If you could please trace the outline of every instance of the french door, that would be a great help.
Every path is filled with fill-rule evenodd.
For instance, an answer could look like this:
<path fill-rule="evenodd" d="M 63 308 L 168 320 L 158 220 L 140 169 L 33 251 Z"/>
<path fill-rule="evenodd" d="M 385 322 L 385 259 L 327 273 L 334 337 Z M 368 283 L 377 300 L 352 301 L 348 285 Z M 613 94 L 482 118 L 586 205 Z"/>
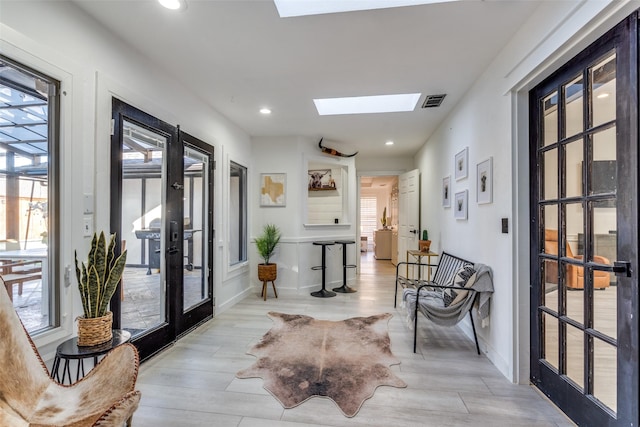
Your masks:
<path fill-rule="evenodd" d="M 212 147 L 168 124 L 116 99 L 113 99 L 113 130 L 111 153 L 111 230 L 119 235 L 120 250 L 127 250 L 127 262 L 120 291 L 111 301 L 115 327 L 129 330 L 143 360 L 175 341 L 176 337 L 213 315 L 212 267 L 213 157 Z"/>
<path fill-rule="evenodd" d="M 533 181 L 531 199 L 531 381 L 579 425 L 638 425 L 638 205 L 638 16 L 634 14 L 570 61 L 530 92 L 530 175 Z"/>

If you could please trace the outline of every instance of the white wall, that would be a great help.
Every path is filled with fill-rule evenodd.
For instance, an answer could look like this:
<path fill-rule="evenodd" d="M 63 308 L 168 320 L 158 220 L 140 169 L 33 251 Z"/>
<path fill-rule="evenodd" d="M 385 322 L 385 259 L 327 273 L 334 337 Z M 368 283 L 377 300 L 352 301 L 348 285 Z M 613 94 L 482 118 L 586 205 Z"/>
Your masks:
<path fill-rule="evenodd" d="M 251 220 L 251 283 L 256 294 L 260 293 L 261 284 L 257 279 L 257 264 L 261 261 L 257 254 L 253 240 L 259 234 L 266 223 L 273 223 L 282 230 L 282 240 L 272 260 L 278 264 L 277 290 L 285 292 L 301 293 L 317 290 L 321 287 L 321 271 L 311 271 L 312 266 L 319 265 L 321 260 L 321 250 L 319 246 L 313 246 L 313 241 L 345 239 L 356 240 L 356 204 L 357 184 L 354 158 L 340 158 L 322 154 L 317 147 L 317 140 L 299 137 L 261 137 L 252 139 L 252 164 L 249 177 Z M 319 165 L 333 165 L 332 169 L 344 169 L 347 175 L 340 184 L 340 197 L 343 197 L 345 209 L 339 224 L 329 224 L 323 225 L 309 224 L 308 199 L 308 169 Z M 260 175 L 264 173 L 286 173 L 286 207 L 260 207 Z M 327 257 L 327 288 L 339 286 L 342 281 L 342 246 L 333 246 L 328 248 Z M 359 254 L 359 244 L 347 245 L 349 263 L 355 263 L 356 254 Z M 348 272 L 348 281 L 354 277 L 355 272 L 351 268 Z M 331 147 L 331 141 L 324 140 L 324 144 Z M 328 219 L 334 220 L 335 212 Z"/>
<path fill-rule="evenodd" d="M 63 243 L 59 250 L 62 266 L 73 265 L 73 250 L 88 250 L 89 240 L 82 237 L 82 194 L 94 194 L 94 222 L 96 230 L 108 230 L 110 190 L 109 152 L 111 107 L 111 97 L 115 96 L 173 125 L 180 124 L 182 129 L 214 146 L 218 166 L 215 177 L 215 228 L 218 232 L 215 250 L 215 289 L 219 311 L 236 300 L 248 289 L 248 267 L 229 273 L 224 263 L 227 242 L 223 239 L 226 213 L 222 209 L 230 159 L 245 165 L 249 163 L 251 147 L 248 135 L 203 102 L 200 97 L 188 91 L 144 59 L 142 55 L 129 49 L 124 43 L 105 31 L 69 2 L 21 2 L 3 1 L 0 5 L 0 49 L 4 55 L 60 80 L 62 84 L 62 155 L 61 210 Z M 38 337 L 36 341 L 45 358 L 51 358 L 58 342 L 75 334 L 74 320 L 82 311 L 73 278 L 69 287 L 65 287 L 62 272 L 55 281 L 61 289 L 63 319 L 61 328 Z"/>
<path fill-rule="evenodd" d="M 506 377 L 517 382 L 528 382 L 529 316 L 528 135 L 527 91 L 633 10 L 631 2 L 568 1 L 544 3 L 492 63 L 416 156 L 416 167 L 421 170 L 422 228 L 428 228 L 433 248 L 437 251 L 445 250 L 473 261 L 485 263 L 493 269 L 495 290 L 491 303 L 490 324 L 482 329 L 476 321 L 482 349 Z M 454 220 L 452 208 L 444 209 L 438 201 L 443 178 L 451 174 L 451 194 L 466 189 L 469 193 L 468 221 Z M 476 164 L 493 156 L 493 204 L 476 204 Z M 466 179 L 456 181 L 454 177 L 454 156 L 466 146 L 469 151 L 469 173 Z M 501 218 L 509 219 L 509 234 L 501 233 Z M 423 209 L 431 199 L 435 209 Z M 461 326 L 470 335 L 470 323 Z"/>

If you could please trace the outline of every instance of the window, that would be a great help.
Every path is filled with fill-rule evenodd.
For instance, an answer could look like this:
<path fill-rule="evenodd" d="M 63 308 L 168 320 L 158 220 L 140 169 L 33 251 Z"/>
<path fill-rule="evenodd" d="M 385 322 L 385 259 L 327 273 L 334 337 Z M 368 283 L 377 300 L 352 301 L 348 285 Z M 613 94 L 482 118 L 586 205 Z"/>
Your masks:
<path fill-rule="evenodd" d="M 229 199 L 229 264 L 233 265 L 247 261 L 247 168 L 240 165 L 234 162 L 230 162 Z"/>
<path fill-rule="evenodd" d="M 0 275 L 18 313 L 28 332 L 32 334 L 59 325 L 56 303 L 56 290 L 52 285 L 56 263 L 54 256 L 57 245 L 57 185 L 58 121 L 59 101 L 57 97 L 59 82 L 16 63 L 0 55 L 0 264 Z"/>

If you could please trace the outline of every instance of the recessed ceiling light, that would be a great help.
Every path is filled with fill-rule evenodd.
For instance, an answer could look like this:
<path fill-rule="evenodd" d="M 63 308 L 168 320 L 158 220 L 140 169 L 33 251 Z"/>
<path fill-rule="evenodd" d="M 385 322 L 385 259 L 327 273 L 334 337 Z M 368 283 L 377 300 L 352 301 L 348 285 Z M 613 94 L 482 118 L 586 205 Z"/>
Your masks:
<path fill-rule="evenodd" d="M 384 143 L 386 144 L 385 145 L 389 146 L 394 145 L 394 142 L 392 141 L 388 141 Z"/>
<path fill-rule="evenodd" d="M 598 95 L 597 96 L 598 99 L 601 99 L 609 97 L 609 93 L 605 92 L 603 93 L 602 93 Z"/>
<path fill-rule="evenodd" d="M 259 111 L 260 113 L 264 115 L 268 115 L 271 114 L 272 111 L 268 108 L 261 108 Z"/>
<path fill-rule="evenodd" d="M 413 111 L 421 94 L 419 93 L 414 93 L 410 94 L 401 94 L 336 98 L 313 99 L 319 115 L 363 114 L 372 113 L 402 112 L 409 111 Z"/>
<path fill-rule="evenodd" d="M 336 13 L 353 11 L 378 9 L 428 4 L 450 2 L 459 0 L 365 0 L 337 1 L 315 0 L 274 0 L 277 9 L 279 14 L 282 18 L 286 17 Z"/>
<path fill-rule="evenodd" d="M 159 3 L 164 7 L 171 10 L 182 10 L 186 9 L 186 1 L 184 0 L 158 0 Z"/>

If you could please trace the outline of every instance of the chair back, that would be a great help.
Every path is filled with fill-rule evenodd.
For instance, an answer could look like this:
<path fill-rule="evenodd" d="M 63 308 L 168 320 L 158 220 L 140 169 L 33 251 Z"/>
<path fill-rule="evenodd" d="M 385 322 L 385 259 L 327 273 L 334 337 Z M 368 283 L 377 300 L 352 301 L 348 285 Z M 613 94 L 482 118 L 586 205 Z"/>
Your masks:
<path fill-rule="evenodd" d="M 473 266 L 474 264 L 468 261 L 445 252 L 443 252 L 440 257 L 437 268 L 432 281 L 439 285 L 445 286 L 452 283 L 456 274 L 460 269 L 460 268 L 468 265 Z"/>
<path fill-rule="evenodd" d="M 545 229 L 544 240 L 545 238 L 545 253 L 552 255 L 559 255 L 558 248 L 559 247 L 558 240 L 558 230 L 554 229 Z M 569 245 L 567 241 L 566 248 L 566 257 L 574 258 L 570 245 Z"/>
<path fill-rule="evenodd" d="M 37 351 L 15 310 L 3 282 L 0 277 L 0 420 L 3 416 L 1 412 L 17 412 L 21 417 L 33 412 L 40 396 L 51 382 L 48 372 Z"/>

